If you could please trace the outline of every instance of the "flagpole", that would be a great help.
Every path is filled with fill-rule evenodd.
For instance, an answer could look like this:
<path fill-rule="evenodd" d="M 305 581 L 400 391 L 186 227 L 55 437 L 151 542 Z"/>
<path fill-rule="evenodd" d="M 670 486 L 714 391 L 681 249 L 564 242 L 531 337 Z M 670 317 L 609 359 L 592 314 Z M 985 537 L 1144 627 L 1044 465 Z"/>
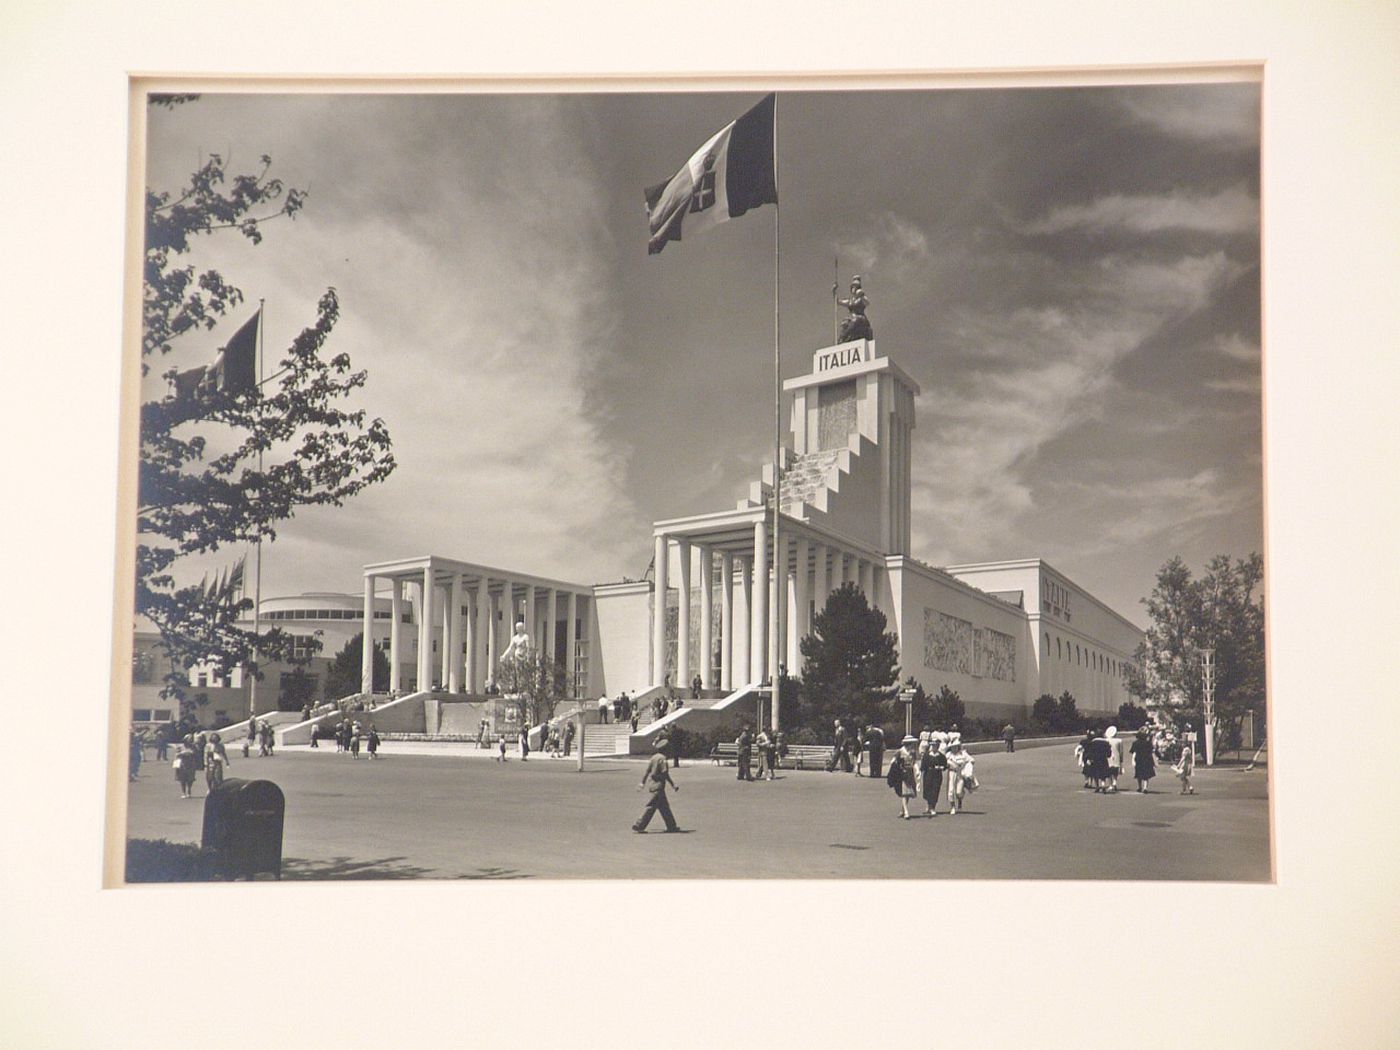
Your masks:
<path fill-rule="evenodd" d="M 780 241 L 780 197 L 776 192 L 778 185 L 778 95 L 774 92 L 773 163 L 775 197 L 774 248 L 774 453 L 773 520 L 773 563 L 775 601 L 772 613 L 772 627 L 777 641 L 775 666 L 769 670 L 772 684 L 771 727 L 776 733 L 779 726 L 781 671 L 784 656 L 785 640 L 780 632 L 786 618 L 778 613 L 786 601 L 785 570 L 786 557 L 780 558 L 781 483 L 782 479 L 781 448 L 781 394 L 779 245 Z"/>
<path fill-rule="evenodd" d="M 256 546 L 254 617 L 254 644 L 253 649 L 254 671 L 250 682 L 249 718 L 250 724 L 255 716 L 258 678 L 257 662 L 260 636 L 261 574 L 262 530 L 259 523 Z M 260 297 L 258 315 L 258 388 L 259 410 L 258 414 L 259 428 L 261 424 L 262 387 L 264 367 L 263 352 L 264 300 Z M 261 439 L 259 443 L 258 463 L 259 485 L 263 484 L 263 455 Z"/>

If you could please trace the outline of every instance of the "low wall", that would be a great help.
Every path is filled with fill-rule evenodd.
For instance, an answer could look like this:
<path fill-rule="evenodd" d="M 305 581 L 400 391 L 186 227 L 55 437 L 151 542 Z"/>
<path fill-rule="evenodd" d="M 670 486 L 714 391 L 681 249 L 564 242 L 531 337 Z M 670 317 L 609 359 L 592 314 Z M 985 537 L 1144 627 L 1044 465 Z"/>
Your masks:
<path fill-rule="evenodd" d="M 333 727 L 346 718 L 360 721 L 364 727 L 371 723 L 382 732 L 426 733 L 424 702 L 431 697 L 431 693 L 416 693 L 370 709 L 345 712 L 336 710 L 276 731 L 278 745 L 297 745 L 310 743 L 313 727 Z"/>
<path fill-rule="evenodd" d="M 451 734 L 475 737 L 479 730 L 481 721 L 488 716 L 488 706 L 491 701 L 483 700 L 474 701 L 429 699 L 424 701 L 424 732 L 431 734 Z"/>

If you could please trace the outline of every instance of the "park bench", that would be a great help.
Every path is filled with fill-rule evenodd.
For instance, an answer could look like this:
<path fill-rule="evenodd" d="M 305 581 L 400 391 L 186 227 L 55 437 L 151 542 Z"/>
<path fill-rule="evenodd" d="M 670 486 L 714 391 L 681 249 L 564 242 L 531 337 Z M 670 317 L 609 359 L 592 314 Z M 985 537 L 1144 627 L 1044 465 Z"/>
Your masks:
<path fill-rule="evenodd" d="M 815 768 L 825 769 L 831 758 L 833 750 L 832 746 L 814 745 L 787 745 L 786 754 L 780 757 L 778 761 L 779 766 L 796 769 Z M 717 764 L 738 764 L 738 744 L 721 742 L 716 744 L 709 757 Z M 752 757 L 753 764 L 758 765 L 757 749 L 755 748 Z"/>

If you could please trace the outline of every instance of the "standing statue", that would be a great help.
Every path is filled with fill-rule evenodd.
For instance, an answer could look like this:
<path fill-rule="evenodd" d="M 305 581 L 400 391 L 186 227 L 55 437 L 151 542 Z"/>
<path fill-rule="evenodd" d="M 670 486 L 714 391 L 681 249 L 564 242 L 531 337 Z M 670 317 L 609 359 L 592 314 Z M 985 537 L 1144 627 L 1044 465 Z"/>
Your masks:
<path fill-rule="evenodd" d="M 502 662 L 517 656 L 523 656 L 529 653 L 533 648 L 533 644 L 525 628 L 524 620 L 516 621 L 511 639 L 501 658 Z"/>
<path fill-rule="evenodd" d="M 849 298 L 837 298 L 836 303 L 848 311 L 851 316 L 841 322 L 837 342 L 842 343 L 860 339 L 873 340 L 873 328 L 865 314 L 869 304 L 869 300 L 863 289 L 860 275 L 854 275 L 850 283 Z M 838 286 L 834 284 L 832 290 L 833 297 L 837 296 Z"/>

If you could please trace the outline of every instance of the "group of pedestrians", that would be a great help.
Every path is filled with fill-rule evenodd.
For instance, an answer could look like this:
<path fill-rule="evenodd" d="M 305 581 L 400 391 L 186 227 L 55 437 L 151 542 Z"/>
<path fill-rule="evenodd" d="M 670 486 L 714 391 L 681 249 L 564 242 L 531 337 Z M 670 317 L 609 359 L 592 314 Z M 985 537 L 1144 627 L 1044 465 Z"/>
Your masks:
<path fill-rule="evenodd" d="M 737 779 L 743 781 L 776 780 L 776 771 L 788 750 L 785 735 L 779 731 L 771 731 L 761 725 L 756 736 L 747 724 L 743 724 L 739 735 L 735 741 L 736 749 Z M 756 778 L 752 775 L 752 764 L 756 752 L 758 760 L 758 774 Z"/>
<path fill-rule="evenodd" d="M 956 815 L 964 805 L 966 795 L 980 786 L 975 775 L 974 757 L 967 751 L 959 732 L 935 731 L 925 727 L 918 737 L 906 734 L 892 760 L 885 780 L 901 801 L 901 819 L 911 819 L 910 799 L 922 799 L 925 806 L 924 817 L 938 816 L 937 807 L 945 774 L 947 778 L 947 795 L 951 815 Z"/>
<path fill-rule="evenodd" d="M 597 704 L 600 724 L 606 724 L 610 721 L 620 724 L 631 720 L 636 717 L 636 705 L 629 695 L 624 691 L 618 697 L 610 699 L 605 695 L 600 697 Z"/>
<path fill-rule="evenodd" d="M 357 719 L 344 719 L 336 727 L 334 733 L 337 753 L 349 753 L 353 759 L 358 759 L 362 749 L 366 750 L 369 759 L 374 761 L 381 744 L 381 736 L 372 722 L 366 727 Z M 311 747 L 316 747 L 316 740 L 313 735 Z"/>
<path fill-rule="evenodd" d="M 212 791 L 223 782 L 226 768 L 230 761 L 224 744 L 219 732 L 207 733 L 201 732 L 197 734 L 187 734 L 181 739 L 172 762 L 173 770 L 183 798 L 193 798 L 193 786 L 200 772 L 204 772 L 208 791 Z"/>
<path fill-rule="evenodd" d="M 541 733 L 542 737 L 542 751 L 553 758 L 566 758 L 570 756 L 576 731 L 576 726 L 573 719 L 566 719 L 562 727 L 557 723 L 543 725 Z"/>
<path fill-rule="evenodd" d="M 1084 789 L 1092 789 L 1095 793 L 1112 794 L 1118 792 L 1118 781 L 1123 772 L 1124 764 L 1123 742 L 1115 725 L 1103 730 L 1094 727 L 1087 730 L 1075 749 L 1075 756 L 1082 775 Z M 1156 775 L 1156 750 L 1150 726 L 1144 725 L 1138 729 L 1128 750 L 1133 766 L 1133 775 L 1138 793 L 1149 793 L 1149 783 Z M 1182 750 L 1182 760 L 1172 768 L 1182 783 L 1182 794 L 1194 793 L 1190 781 L 1194 765 L 1194 754 L 1189 747 Z"/>
<path fill-rule="evenodd" d="M 250 757 L 252 745 L 257 742 L 259 748 L 259 757 L 273 757 L 275 750 L 275 740 L 272 726 L 264 719 L 254 719 L 250 718 L 248 724 L 247 735 L 242 748 L 243 757 Z M 314 729 L 313 728 L 312 747 L 316 746 Z"/>
<path fill-rule="evenodd" d="M 841 771 L 878 778 L 883 775 L 883 765 L 886 742 L 882 728 L 872 723 L 862 727 L 853 719 L 839 719 L 834 720 L 832 753 L 826 768 L 828 772 Z"/>

